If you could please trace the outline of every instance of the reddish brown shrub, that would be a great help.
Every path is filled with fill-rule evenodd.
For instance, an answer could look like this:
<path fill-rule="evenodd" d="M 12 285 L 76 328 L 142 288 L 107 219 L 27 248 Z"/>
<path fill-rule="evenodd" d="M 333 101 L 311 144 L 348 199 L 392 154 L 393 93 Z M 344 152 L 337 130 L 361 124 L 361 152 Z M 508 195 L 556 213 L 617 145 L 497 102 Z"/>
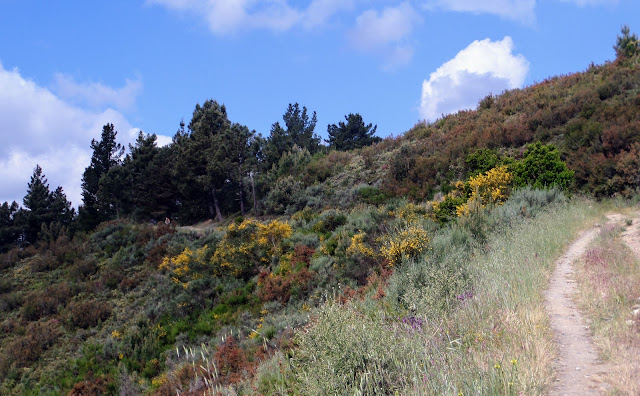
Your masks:
<path fill-rule="evenodd" d="M 22 316 L 27 320 L 34 321 L 46 316 L 56 314 L 60 305 L 64 306 L 71 298 L 75 294 L 71 287 L 65 282 L 53 285 L 42 291 L 37 291 L 31 292 L 26 295 L 22 309 Z"/>
<path fill-rule="evenodd" d="M 113 388 L 115 385 L 113 379 L 103 376 L 96 378 L 93 377 L 93 373 L 89 371 L 84 380 L 74 384 L 73 388 L 69 391 L 68 396 L 98 396 L 110 394 L 109 388 Z"/>
<path fill-rule="evenodd" d="M 24 336 L 20 336 L 8 343 L 5 351 L 5 355 L 11 356 L 11 361 L 18 367 L 26 367 L 37 360 L 43 352 L 50 348 L 61 334 L 59 319 L 51 319 L 47 321 L 31 323 L 28 327 Z"/>
<path fill-rule="evenodd" d="M 215 364 L 219 371 L 221 384 L 234 384 L 244 379 L 248 373 L 253 370 L 253 366 L 248 360 L 245 353 L 238 345 L 233 335 L 226 338 L 224 343 L 218 347 L 214 355 Z"/>
<path fill-rule="evenodd" d="M 88 328 L 96 326 L 99 322 L 107 319 L 111 314 L 111 309 L 106 302 L 91 300 L 90 301 L 72 302 L 69 306 L 69 320 L 73 326 L 83 328 Z"/>

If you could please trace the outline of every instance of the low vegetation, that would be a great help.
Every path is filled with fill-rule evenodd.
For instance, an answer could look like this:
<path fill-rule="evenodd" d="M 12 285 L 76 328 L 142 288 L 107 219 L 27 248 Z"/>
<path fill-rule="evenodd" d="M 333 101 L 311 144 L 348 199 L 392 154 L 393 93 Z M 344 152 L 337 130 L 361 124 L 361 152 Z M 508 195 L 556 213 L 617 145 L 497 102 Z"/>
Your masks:
<path fill-rule="evenodd" d="M 83 203 L 77 216 L 60 188 L 50 191 L 42 169 L 36 166 L 22 209 L 17 203 L 0 205 L 0 394 L 22 395 L 329 394 L 538 394 L 546 391 L 552 378 L 553 341 L 541 298 L 553 261 L 579 230 L 599 219 L 608 206 L 580 195 L 592 190 L 599 199 L 615 194 L 623 201 L 637 192 L 640 123 L 637 37 L 622 32 L 617 61 L 482 100 L 476 111 L 464 111 L 431 124 L 421 123 L 402 136 L 376 139 L 374 126 L 353 113 L 331 129 L 330 148 L 322 147 L 314 132 L 316 116 L 292 104 L 267 139 L 228 119 L 225 107 L 212 99 L 197 105 L 189 126 L 182 124 L 171 145 L 158 149 L 154 136 L 141 134 L 125 157 L 112 125 L 106 124 L 83 179 Z M 617 362 L 636 346 L 635 337 L 623 318 L 637 296 L 633 268 L 612 229 L 585 259 L 585 303 L 608 355 Z M 594 290 L 607 293 L 600 302 L 591 294 Z M 606 312 L 613 320 L 597 319 Z"/>

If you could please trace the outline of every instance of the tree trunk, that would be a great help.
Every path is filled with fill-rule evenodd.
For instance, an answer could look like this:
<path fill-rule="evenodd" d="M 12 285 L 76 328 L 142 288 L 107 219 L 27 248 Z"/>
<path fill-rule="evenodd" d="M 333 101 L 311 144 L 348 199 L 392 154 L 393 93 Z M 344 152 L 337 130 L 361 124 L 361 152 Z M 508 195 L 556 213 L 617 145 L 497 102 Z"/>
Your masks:
<path fill-rule="evenodd" d="M 215 210 L 216 215 L 215 220 L 220 221 L 222 221 L 223 218 L 221 213 L 217 196 L 215 188 L 212 188 L 212 193 L 213 203 Z"/>
<path fill-rule="evenodd" d="M 240 171 L 239 184 L 239 197 L 241 214 L 244 218 L 245 215 L 244 198 L 244 188 L 242 178 L 242 174 Z"/>
<path fill-rule="evenodd" d="M 254 173 L 252 172 L 250 172 L 250 176 L 252 187 L 252 191 L 254 208 L 254 216 L 258 217 L 257 216 L 258 214 L 257 210 L 258 211 L 256 196 L 255 187 L 254 177 Z"/>

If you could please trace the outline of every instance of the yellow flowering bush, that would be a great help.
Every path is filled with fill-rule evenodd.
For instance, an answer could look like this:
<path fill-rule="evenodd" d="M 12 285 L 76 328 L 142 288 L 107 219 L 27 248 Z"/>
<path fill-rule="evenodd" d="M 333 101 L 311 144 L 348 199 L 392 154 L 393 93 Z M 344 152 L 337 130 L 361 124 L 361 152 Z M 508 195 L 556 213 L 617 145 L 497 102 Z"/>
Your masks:
<path fill-rule="evenodd" d="M 397 232 L 389 235 L 382 242 L 382 246 L 380 251 L 384 258 L 388 260 L 390 266 L 396 265 L 400 263 L 403 257 L 414 257 L 428 250 L 430 239 L 427 232 L 424 228 L 416 225 L 411 225 L 401 229 Z"/>
<path fill-rule="evenodd" d="M 292 228 L 287 222 L 281 222 L 277 220 L 274 220 L 266 224 L 258 223 L 258 232 L 257 236 L 259 244 L 264 247 L 268 247 L 269 253 L 273 255 L 280 254 L 281 250 L 281 243 L 283 239 L 289 238 L 292 234 Z"/>
<path fill-rule="evenodd" d="M 513 175 L 508 171 L 506 166 L 501 166 L 492 169 L 484 173 L 470 178 L 468 183 L 471 191 L 471 195 L 467 202 L 457 207 L 456 211 L 459 217 L 467 215 L 474 210 L 489 205 L 500 205 L 506 201 L 510 195 L 511 187 L 513 183 Z"/>
<path fill-rule="evenodd" d="M 214 271 L 217 275 L 228 274 L 235 276 L 243 276 L 248 275 L 261 263 L 266 264 L 270 263 L 272 258 L 279 258 L 282 252 L 282 241 L 292 235 L 292 229 L 288 223 L 275 220 L 265 224 L 246 218 L 241 224 L 230 224 L 225 235 L 217 247 L 211 260 L 214 266 Z"/>
<path fill-rule="evenodd" d="M 407 203 L 389 214 L 393 216 L 402 220 L 407 224 L 415 223 L 423 219 L 429 218 L 429 211 L 427 206 L 414 204 L 415 203 Z"/>
<path fill-rule="evenodd" d="M 362 232 L 355 235 L 351 238 L 351 245 L 347 248 L 346 252 L 347 256 L 361 255 L 367 257 L 375 257 L 376 255 L 375 251 L 369 246 L 365 244 L 364 239 L 366 235 L 364 232 Z"/>
<path fill-rule="evenodd" d="M 208 246 L 206 245 L 201 248 L 193 252 L 188 246 L 178 255 L 174 257 L 165 257 L 159 267 L 160 270 L 164 270 L 171 273 L 173 282 L 186 287 L 190 280 L 201 278 L 202 274 L 197 271 L 207 267 L 207 258 Z"/>

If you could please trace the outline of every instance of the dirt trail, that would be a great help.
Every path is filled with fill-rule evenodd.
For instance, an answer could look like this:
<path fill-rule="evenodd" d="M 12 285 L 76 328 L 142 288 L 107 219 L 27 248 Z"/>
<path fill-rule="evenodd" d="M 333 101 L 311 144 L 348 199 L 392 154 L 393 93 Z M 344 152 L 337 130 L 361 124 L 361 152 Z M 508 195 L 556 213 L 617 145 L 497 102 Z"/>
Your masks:
<path fill-rule="evenodd" d="M 634 213 L 632 222 L 629 226 L 625 224 L 625 219 L 622 215 L 618 214 L 612 214 L 607 216 L 608 222 L 611 223 L 616 223 L 617 225 L 624 226 L 625 228 L 621 235 L 623 240 L 626 244 L 632 251 L 636 257 L 640 259 L 640 219 L 637 213 Z"/>
<path fill-rule="evenodd" d="M 549 289 L 545 292 L 545 307 L 550 316 L 551 324 L 558 347 L 558 357 L 555 362 L 557 378 L 550 391 L 550 395 L 596 395 L 605 392 L 604 384 L 598 381 L 598 376 L 606 370 L 599 360 L 591 339 L 586 322 L 578 310 L 572 299 L 575 287 L 572 263 L 582 255 L 600 230 L 596 227 L 583 232 L 576 241 L 571 244 L 563 256 L 557 260 L 555 270 L 551 277 Z"/>

